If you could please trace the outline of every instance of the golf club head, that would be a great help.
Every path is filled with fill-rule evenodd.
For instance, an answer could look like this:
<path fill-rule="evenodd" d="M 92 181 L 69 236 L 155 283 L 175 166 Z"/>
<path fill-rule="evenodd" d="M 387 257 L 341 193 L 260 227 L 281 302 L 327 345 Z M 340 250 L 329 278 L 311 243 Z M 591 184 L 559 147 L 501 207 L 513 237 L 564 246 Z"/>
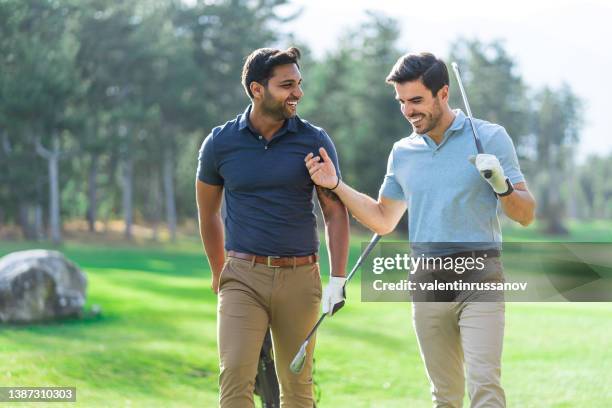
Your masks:
<path fill-rule="evenodd" d="M 299 350 L 296 354 L 290 365 L 290 370 L 295 374 L 299 374 L 302 370 L 304 366 L 306 358 L 306 352 L 307 354 L 306 348 L 308 344 L 308 341 L 305 341 L 302 345 Z"/>

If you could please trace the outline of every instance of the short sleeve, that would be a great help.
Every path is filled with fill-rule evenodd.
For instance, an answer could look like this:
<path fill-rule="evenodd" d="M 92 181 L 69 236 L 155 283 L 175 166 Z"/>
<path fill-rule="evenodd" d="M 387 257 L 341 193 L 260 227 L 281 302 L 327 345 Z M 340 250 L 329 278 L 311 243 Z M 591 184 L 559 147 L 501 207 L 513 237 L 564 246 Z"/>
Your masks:
<path fill-rule="evenodd" d="M 214 150 L 214 139 L 215 129 L 204 140 L 199 151 L 197 175 L 198 180 L 211 185 L 223 185 L 224 181 L 219 173 Z"/>
<path fill-rule="evenodd" d="M 321 140 L 321 146 L 325 149 L 332 161 L 334 165 L 336 170 L 337 175 L 341 180 L 341 174 L 338 157 L 336 149 L 334 144 L 329 135 L 321 128 L 320 134 Z"/>
<path fill-rule="evenodd" d="M 500 126 L 494 135 L 489 146 L 484 150 L 488 153 L 493 154 L 498 158 L 506 176 L 507 176 L 512 184 L 516 184 L 525 181 L 524 175 L 522 174 L 518 160 L 517 154 L 512 140 L 505 129 Z"/>
<path fill-rule="evenodd" d="M 405 200 L 404 192 L 395 175 L 394 158 L 395 147 L 391 152 L 389 156 L 387 166 L 387 170 L 382 184 L 379 191 L 379 196 L 388 198 L 394 200 Z"/>

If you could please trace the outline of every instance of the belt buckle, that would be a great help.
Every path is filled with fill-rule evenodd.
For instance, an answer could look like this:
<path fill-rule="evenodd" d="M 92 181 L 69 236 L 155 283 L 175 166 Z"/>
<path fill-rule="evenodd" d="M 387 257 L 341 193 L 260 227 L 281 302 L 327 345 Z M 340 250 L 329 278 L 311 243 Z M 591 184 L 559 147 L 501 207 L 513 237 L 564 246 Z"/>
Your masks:
<path fill-rule="evenodd" d="M 273 268 L 280 268 L 280 265 L 276 266 L 277 265 L 272 265 L 271 262 L 272 259 L 279 259 L 282 257 L 280 256 L 267 256 L 267 266 Z"/>

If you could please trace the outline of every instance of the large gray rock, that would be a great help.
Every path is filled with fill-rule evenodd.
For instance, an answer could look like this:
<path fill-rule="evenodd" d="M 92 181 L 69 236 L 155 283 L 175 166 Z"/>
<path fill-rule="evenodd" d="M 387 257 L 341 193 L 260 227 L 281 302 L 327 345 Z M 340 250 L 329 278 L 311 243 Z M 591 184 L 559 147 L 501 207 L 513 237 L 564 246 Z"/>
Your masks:
<path fill-rule="evenodd" d="M 0 322 L 7 322 L 24 323 L 38 321 L 44 321 L 67 317 L 81 316 L 86 299 L 86 290 L 87 282 L 86 277 L 75 264 L 64 257 L 60 252 L 44 250 L 29 250 L 12 253 L 0 259 Z"/>

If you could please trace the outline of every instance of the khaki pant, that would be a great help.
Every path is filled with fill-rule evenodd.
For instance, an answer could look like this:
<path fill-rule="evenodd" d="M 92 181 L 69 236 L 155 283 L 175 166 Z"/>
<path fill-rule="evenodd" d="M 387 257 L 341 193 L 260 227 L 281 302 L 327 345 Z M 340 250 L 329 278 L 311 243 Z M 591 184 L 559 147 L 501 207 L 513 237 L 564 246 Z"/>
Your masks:
<path fill-rule="evenodd" d="M 280 388 L 281 407 L 288 408 L 313 408 L 312 361 L 315 342 L 314 335 L 308 346 L 307 358 L 302 372 L 297 375 L 288 370 L 290 363 L 318 317 L 322 292 L 318 264 L 278 268 L 229 257 L 221 273 L 217 315 L 220 368 L 220 408 L 239 408 L 254 407 L 253 393 L 259 355 L 268 325 L 271 329 L 275 362 Z"/>
<path fill-rule="evenodd" d="M 456 298 L 466 301 L 448 302 L 414 302 L 412 306 L 414 325 L 422 357 L 431 386 L 432 398 L 435 408 L 460 408 L 463 404 L 465 383 L 464 368 L 467 379 L 467 386 L 472 408 L 502 408 L 506 406 L 505 394 L 501 384 L 501 361 L 505 320 L 505 305 L 503 301 L 489 301 L 494 297 L 486 293 L 455 293 Z M 483 281 L 503 281 L 503 272 L 500 261 L 496 258 L 487 260 L 487 274 Z"/>

